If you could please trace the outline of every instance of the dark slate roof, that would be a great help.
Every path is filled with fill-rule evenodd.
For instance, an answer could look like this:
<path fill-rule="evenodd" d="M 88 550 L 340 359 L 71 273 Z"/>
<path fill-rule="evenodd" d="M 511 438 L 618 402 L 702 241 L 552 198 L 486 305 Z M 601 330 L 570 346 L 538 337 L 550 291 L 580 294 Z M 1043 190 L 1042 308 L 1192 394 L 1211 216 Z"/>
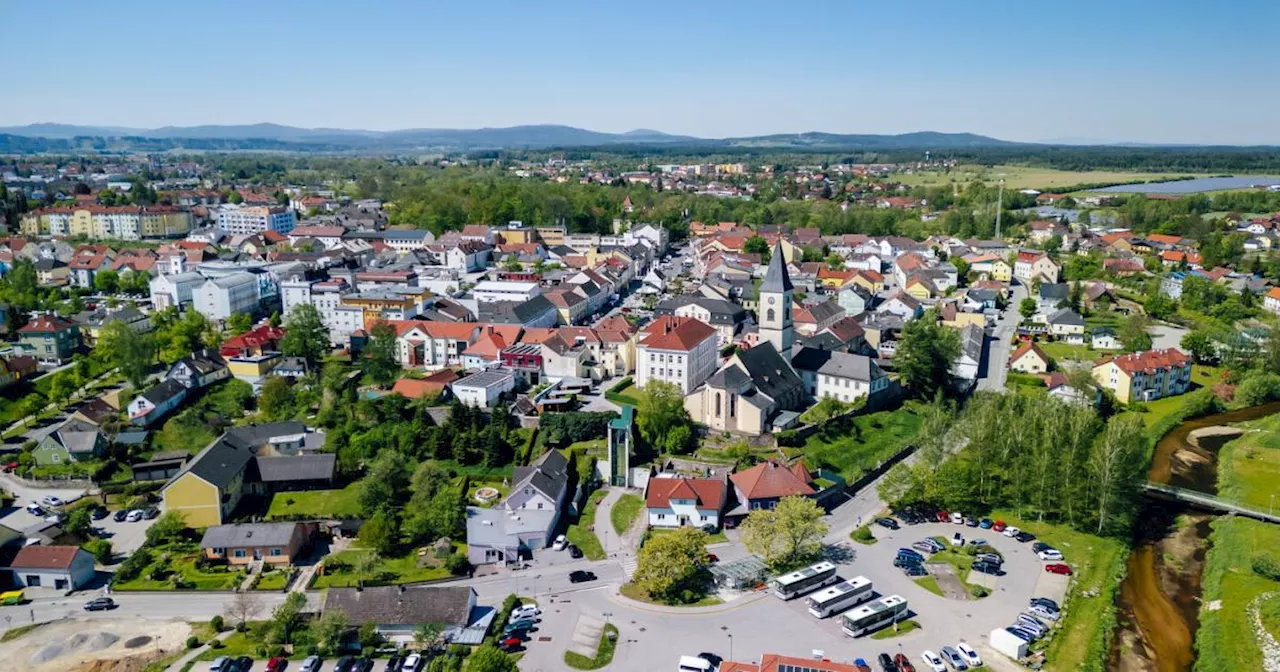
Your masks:
<path fill-rule="evenodd" d="M 187 388 L 176 380 L 170 379 L 162 382 L 144 392 L 142 396 L 154 405 L 159 406 L 171 399 L 183 395 L 187 392 Z"/>
<path fill-rule="evenodd" d="M 775 245 L 765 277 L 760 287 L 761 292 L 781 292 L 793 290 L 793 286 L 786 267 L 786 263 L 780 242 Z"/>
<path fill-rule="evenodd" d="M 243 473 L 254 458 L 257 448 L 268 442 L 272 437 L 304 433 L 307 429 L 301 422 L 290 421 L 232 428 L 199 452 L 169 483 L 171 484 L 185 474 L 189 472 L 220 488 L 226 487 L 235 477 Z"/>
<path fill-rule="evenodd" d="M 543 295 L 538 295 L 527 301 L 521 302 L 508 301 L 492 302 L 480 302 L 477 307 L 478 311 L 477 317 L 479 321 L 506 324 L 526 324 L 556 308 Z"/>
<path fill-rule="evenodd" d="M 551 499 L 555 499 L 568 480 L 568 461 L 560 451 L 550 450 L 541 457 L 534 465 L 527 467 L 516 467 L 513 474 L 515 485 L 511 488 L 511 492 L 517 492 L 526 483 Z"/>
<path fill-rule="evenodd" d="M 848 345 L 835 335 L 829 331 L 823 331 L 822 333 L 809 337 L 797 335 L 797 342 L 807 348 L 811 348 L 823 350 L 840 350 L 848 347 Z"/>
<path fill-rule="evenodd" d="M 1069 298 L 1069 286 L 1065 283 L 1058 283 L 1054 284 L 1041 284 L 1039 291 L 1039 296 L 1043 299 L 1052 299 L 1065 300 Z"/>
<path fill-rule="evenodd" d="M 690 305 L 695 304 L 709 312 L 711 317 L 710 324 L 734 324 L 746 321 L 746 310 L 738 304 L 724 299 L 718 299 L 695 295 L 682 295 L 662 302 L 655 306 L 654 316 L 673 315 L 677 309 Z"/>
<path fill-rule="evenodd" d="M 327 591 L 323 612 L 339 611 L 344 613 L 348 623 L 362 623 L 371 621 L 381 625 L 418 625 L 424 623 L 461 626 L 467 625 L 470 615 L 470 605 L 475 590 L 466 586 L 431 587 L 425 586 L 386 586 L 382 587 L 350 588 L 331 588 Z"/>
<path fill-rule="evenodd" d="M 1046 318 L 1049 324 L 1057 324 L 1077 326 L 1085 326 L 1085 320 L 1078 314 L 1068 308 L 1062 308 L 1053 313 Z"/>
<path fill-rule="evenodd" d="M 771 342 L 766 341 L 746 350 L 740 350 L 736 356 L 751 377 L 756 386 L 765 394 L 771 398 L 778 399 L 793 388 L 801 386 L 802 382 L 790 365 L 776 350 Z"/>
<path fill-rule="evenodd" d="M 871 359 L 865 356 L 804 347 L 795 354 L 792 360 L 793 366 L 798 370 L 812 371 L 826 375 L 866 382 L 879 378 L 884 375 Z"/>
<path fill-rule="evenodd" d="M 750 381 L 750 378 L 744 370 L 735 364 L 721 369 L 711 376 L 706 382 L 707 386 L 723 389 L 739 389 L 741 386 Z"/>
<path fill-rule="evenodd" d="M 330 480 L 334 476 L 336 465 L 336 455 L 331 453 L 318 453 L 318 454 L 271 457 L 257 457 L 255 461 L 257 472 L 257 480 L 264 482 L 277 482 L 323 480 Z"/>
<path fill-rule="evenodd" d="M 293 537 L 298 523 L 278 523 L 229 524 L 212 526 L 207 529 L 200 543 L 200 548 L 230 548 L 252 546 L 287 546 Z"/>

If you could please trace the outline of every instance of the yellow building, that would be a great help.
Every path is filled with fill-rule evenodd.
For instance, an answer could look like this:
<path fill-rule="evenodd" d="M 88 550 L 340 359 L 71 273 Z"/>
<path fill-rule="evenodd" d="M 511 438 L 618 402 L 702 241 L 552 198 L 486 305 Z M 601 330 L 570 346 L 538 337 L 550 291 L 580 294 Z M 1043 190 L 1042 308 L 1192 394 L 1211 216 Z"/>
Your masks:
<path fill-rule="evenodd" d="M 990 278 L 1002 282 L 1011 282 L 1013 275 L 1013 268 L 1005 261 L 1001 259 L 992 262 L 990 266 Z"/>
<path fill-rule="evenodd" d="M 192 228 L 191 213 L 169 206 L 118 206 L 112 207 L 93 205 L 85 206 L 44 208 L 23 215 L 20 222 L 20 229 L 23 234 L 31 236 L 81 236 L 86 238 L 135 240 L 143 238 L 180 236 L 189 233 Z"/>
<path fill-rule="evenodd" d="M 905 292 L 912 297 L 922 301 L 931 298 L 934 293 L 929 282 L 920 278 L 912 278 L 908 280 L 905 288 Z"/>
<path fill-rule="evenodd" d="M 858 271 L 848 282 L 862 288 L 873 295 L 877 294 L 883 290 L 884 286 L 882 274 L 872 271 Z"/>
<path fill-rule="evenodd" d="M 223 493 L 228 491 L 230 487 L 222 487 L 190 471 L 184 471 L 163 488 L 162 493 L 165 510 L 178 512 L 190 527 L 204 527 L 223 524 L 224 516 L 230 513 L 230 509 L 222 504 Z M 235 501 L 239 499 L 238 486 L 235 486 Z M 242 474 L 237 474 L 236 479 L 242 482 Z"/>
<path fill-rule="evenodd" d="M 1170 348 L 1163 350 L 1153 350 L 1119 356 L 1095 365 L 1092 371 L 1093 379 L 1102 387 L 1111 391 L 1121 403 L 1145 402 L 1185 393 L 1190 384 L 1191 360 L 1179 350 Z"/>
<path fill-rule="evenodd" d="M 982 328 L 986 328 L 986 318 L 982 313 L 964 312 L 956 312 L 953 319 L 942 321 L 943 326 L 959 329 L 963 329 L 969 325 L 973 325 Z"/>

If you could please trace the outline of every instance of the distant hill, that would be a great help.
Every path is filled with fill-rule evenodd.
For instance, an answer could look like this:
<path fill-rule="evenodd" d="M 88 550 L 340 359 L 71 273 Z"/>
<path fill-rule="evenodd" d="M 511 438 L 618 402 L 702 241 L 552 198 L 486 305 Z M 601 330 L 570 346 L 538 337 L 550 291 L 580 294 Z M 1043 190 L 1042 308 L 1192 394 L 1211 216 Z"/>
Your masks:
<path fill-rule="evenodd" d="M 310 129 L 267 123 L 244 125 L 208 125 L 149 129 L 41 123 L 14 127 L 0 127 L 0 134 L 54 140 L 69 140 L 75 138 L 105 138 L 161 140 L 165 143 L 141 142 L 124 143 L 141 147 L 206 148 L 212 143 L 223 147 L 244 140 L 245 148 L 293 146 L 300 151 L 319 149 L 386 151 L 434 148 L 453 149 L 587 147 L 606 147 L 612 145 L 682 145 L 705 148 L 721 147 L 795 149 L 869 149 L 993 147 L 1018 144 L 974 134 L 923 132 L 896 135 L 807 133 L 714 139 L 669 134 L 650 129 L 638 129 L 622 133 L 608 133 L 561 125 L 526 125 L 497 128 L 459 129 L 408 129 L 389 131 L 320 128 Z"/>

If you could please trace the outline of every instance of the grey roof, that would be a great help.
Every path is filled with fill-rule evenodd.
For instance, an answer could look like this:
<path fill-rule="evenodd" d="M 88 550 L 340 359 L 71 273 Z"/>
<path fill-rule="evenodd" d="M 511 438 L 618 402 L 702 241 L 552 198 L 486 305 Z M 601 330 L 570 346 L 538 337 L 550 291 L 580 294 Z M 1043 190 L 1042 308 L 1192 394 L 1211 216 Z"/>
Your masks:
<path fill-rule="evenodd" d="M 78 454 L 89 454 L 95 451 L 100 433 L 97 426 L 73 419 L 68 421 L 58 428 L 54 434 L 53 439 L 63 446 L 69 453 Z"/>
<path fill-rule="evenodd" d="M 708 378 L 706 382 L 707 386 L 723 389 L 738 389 L 751 380 L 749 375 L 740 367 L 736 365 L 730 365 L 721 369 Z"/>
<path fill-rule="evenodd" d="M 513 475 L 514 484 L 510 492 L 517 492 L 526 485 L 533 487 L 550 499 L 556 500 L 561 490 L 568 483 L 568 461 L 559 450 L 550 450 L 532 465 L 527 467 L 515 467 Z"/>
<path fill-rule="evenodd" d="M 141 396 L 154 405 L 159 406 L 173 398 L 186 394 L 187 388 L 177 381 L 173 379 L 169 379 L 160 383 L 145 391 Z"/>
<path fill-rule="evenodd" d="M 558 512 L 550 509 L 520 509 L 515 517 L 508 510 L 497 508 L 467 507 L 467 543 L 471 546 L 481 546 L 514 551 L 521 546 L 520 534 L 547 531 Z"/>
<path fill-rule="evenodd" d="M 1068 308 L 1062 308 L 1049 315 L 1046 319 L 1049 324 L 1058 324 L 1076 326 L 1085 326 L 1085 321 L 1083 317 Z"/>
<path fill-rule="evenodd" d="M 195 455 L 169 483 L 171 484 L 188 472 L 220 488 L 226 487 L 234 478 L 242 474 L 255 455 L 257 448 L 268 442 L 272 437 L 306 433 L 306 427 L 301 423 L 292 421 L 239 427 L 230 429 Z"/>
<path fill-rule="evenodd" d="M 968 324 L 961 330 L 961 336 L 962 356 L 967 358 L 976 363 L 981 362 L 983 345 L 984 345 L 985 335 L 983 328 L 973 324 Z"/>
<path fill-rule="evenodd" d="M 847 344 L 830 331 L 824 331 L 811 337 L 807 337 L 797 334 L 796 342 L 808 348 L 824 350 L 837 350 L 848 347 Z"/>
<path fill-rule="evenodd" d="M 1103 337 L 1114 337 L 1116 332 L 1112 329 L 1107 327 L 1099 327 L 1092 330 L 1092 335 L 1094 338 Z"/>
<path fill-rule="evenodd" d="M 471 375 L 450 384 L 453 387 L 478 387 L 486 389 L 505 384 L 511 380 L 513 375 L 510 371 L 504 370 L 486 370 Z"/>
<path fill-rule="evenodd" d="M 248 284 L 254 284 L 258 281 L 255 276 L 247 272 L 235 273 L 208 281 L 221 288 L 232 288 Z"/>
<path fill-rule="evenodd" d="M 780 242 L 775 245 L 763 282 L 760 287 L 760 292 L 774 292 L 779 293 L 792 290 L 793 286 L 787 268 Z"/>
<path fill-rule="evenodd" d="M 1052 299 L 1065 300 L 1069 298 L 1069 286 L 1065 283 L 1057 283 L 1053 284 L 1043 284 L 1040 286 L 1039 295 L 1041 299 Z"/>
<path fill-rule="evenodd" d="M 734 324 L 745 321 L 747 312 L 742 306 L 724 299 L 717 299 L 691 294 L 678 296 L 660 303 L 654 309 L 654 316 L 672 315 L 680 308 L 695 304 L 709 312 L 712 324 Z"/>
<path fill-rule="evenodd" d="M 258 456 L 255 461 L 259 482 L 278 482 L 320 480 L 332 479 L 336 466 L 336 455 L 332 453 L 319 453 L 303 455 L 268 457 Z"/>
<path fill-rule="evenodd" d="M 771 342 L 766 341 L 746 350 L 741 350 L 735 355 L 755 384 L 762 392 L 773 399 L 777 399 L 793 388 L 802 386 L 802 382 L 789 363 L 780 355 Z"/>
<path fill-rule="evenodd" d="M 793 356 L 792 363 L 797 370 L 810 371 L 826 375 L 866 382 L 883 377 L 884 373 L 880 369 L 870 358 L 860 355 L 803 347 Z"/>
<path fill-rule="evenodd" d="M 408 230 L 400 229 L 389 229 L 384 232 L 383 240 L 397 239 L 402 240 L 421 240 L 425 239 L 428 233 L 426 230 L 420 230 L 412 229 Z"/>
<path fill-rule="evenodd" d="M 814 318 L 816 322 L 822 322 L 843 313 L 845 310 L 833 301 L 822 301 L 803 306 Z"/>
<path fill-rule="evenodd" d="M 475 595 L 474 589 L 467 586 L 430 587 L 426 586 L 386 586 L 382 587 L 348 588 L 329 588 L 324 603 L 323 612 L 339 611 L 344 613 L 349 623 L 362 623 L 370 621 L 380 625 L 418 625 L 424 623 L 464 626 L 469 622 L 471 604 Z"/>
<path fill-rule="evenodd" d="M 509 301 L 481 302 L 477 306 L 478 310 L 477 319 L 482 322 L 491 322 L 507 324 L 527 324 L 555 309 L 554 305 L 542 295 L 538 295 L 527 301 L 519 302 Z"/>
<path fill-rule="evenodd" d="M 200 548 L 231 548 L 251 546 L 287 546 L 293 537 L 298 523 L 276 523 L 229 524 L 212 526 L 207 529 L 200 543 Z"/>
<path fill-rule="evenodd" d="M 987 302 L 995 302 L 998 298 L 998 294 L 994 290 L 978 288 L 972 288 L 967 291 L 966 295 L 967 297 L 976 301 Z"/>
<path fill-rule="evenodd" d="M 141 445 L 145 443 L 149 432 L 145 430 L 136 430 L 132 431 L 126 431 L 118 433 L 115 438 L 115 443 L 122 445 Z M 153 455 L 153 460 L 157 457 Z M 184 457 L 188 454 L 183 453 Z"/>

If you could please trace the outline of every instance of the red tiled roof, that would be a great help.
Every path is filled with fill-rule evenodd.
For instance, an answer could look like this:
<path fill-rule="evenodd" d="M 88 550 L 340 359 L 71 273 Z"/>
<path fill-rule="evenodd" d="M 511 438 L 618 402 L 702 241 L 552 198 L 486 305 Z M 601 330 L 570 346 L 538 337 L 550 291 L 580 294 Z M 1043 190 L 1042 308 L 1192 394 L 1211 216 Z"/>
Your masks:
<path fill-rule="evenodd" d="M 1272 287 L 1265 296 L 1275 299 L 1280 300 L 1280 287 Z"/>
<path fill-rule="evenodd" d="M 1102 360 L 1097 366 L 1113 363 L 1124 372 L 1131 375 L 1140 372 L 1152 373 L 1161 369 L 1170 369 L 1185 365 L 1189 366 L 1191 361 L 1185 354 L 1175 348 L 1159 350 L 1152 350 L 1119 356 L 1109 360 Z"/>
<path fill-rule="evenodd" d="M 18 330 L 21 333 L 45 333 L 61 331 L 76 326 L 73 322 L 55 315 L 44 314 L 32 318 L 28 323 Z"/>
<path fill-rule="evenodd" d="M 841 663 L 828 660 L 819 660 L 774 654 L 763 654 L 759 664 L 730 661 L 723 662 L 719 668 L 719 672 L 781 672 L 783 666 L 817 672 L 858 672 L 859 668 L 849 663 Z"/>
<path fill-rule="evenodd" d="M 698 510 L 718 511 L 722 509 L 725 499 L 726 487 L 722 481 L 714 479 L 688 478 L 655 478 L 649 480 L 646 495 L 646 506 L 652 508 L 669 508 L 671 499 L 693 499 Z"/>
<path fill-rule="evenodd" d="M 9 566 L 20 568 L 65 569 L 70 567 L 77 553 L 80 549 L 75 546 L 44 546 L 36 545 L 22 548 L 13 559 Z"/>
<path fill-rule="evenodd" d="M 1047 364 L 1049 360 L 1048 356 L 1039 348 L 1037 344 L 1028 341 L 1024 343 L 1014 351 L 1010 358 L 1010 364 L 1017 362 L 1022 356 L 1030 352 L 1035 353 L 1041 360 Z"/>
<path fill-rule="evenodd" d="M 660 317 L 644 329 L 640 344 L 650 348 L 666 350 L 690 351 L 708 338 L 715 338 L 716 330 L 709 325 L 694 318 L 665 315 Z"/>
<path fill-rule="evenodd" d="M 1149 234 L 1146 240 L 1171 245 L 1176 245 L 1182 242 L 1182 236 L 1163 234 Z"/>
<path fill-rule="evenodd" d="M 458 379 L 457 373 L 450 369 L 444 369 L 428 376 L 424 379 L 400 378 L 392 388 L 392 393 L 396 393 L 410 399 L 419 399 L 427 395 L 442 392 L 448 384 Z"/>
<path fill-rule="evenodd" d="M 269 324 L 263 324 L 249 331 L 225 340 L 220 349 L 221 353 L 226 356 L 235 356 L 249 349 L 274 347 L 284 334 L 285 330 L 278 327 L 274 327 Z"/>
<path fill-rule="evenodd" d="M 790 496 L 805 496 L 815 494 L 815 490 L 792 470 L 786 466 L 770 460 L 730 476 L 731 480 L 747 499 L 769 499 Z"/>

